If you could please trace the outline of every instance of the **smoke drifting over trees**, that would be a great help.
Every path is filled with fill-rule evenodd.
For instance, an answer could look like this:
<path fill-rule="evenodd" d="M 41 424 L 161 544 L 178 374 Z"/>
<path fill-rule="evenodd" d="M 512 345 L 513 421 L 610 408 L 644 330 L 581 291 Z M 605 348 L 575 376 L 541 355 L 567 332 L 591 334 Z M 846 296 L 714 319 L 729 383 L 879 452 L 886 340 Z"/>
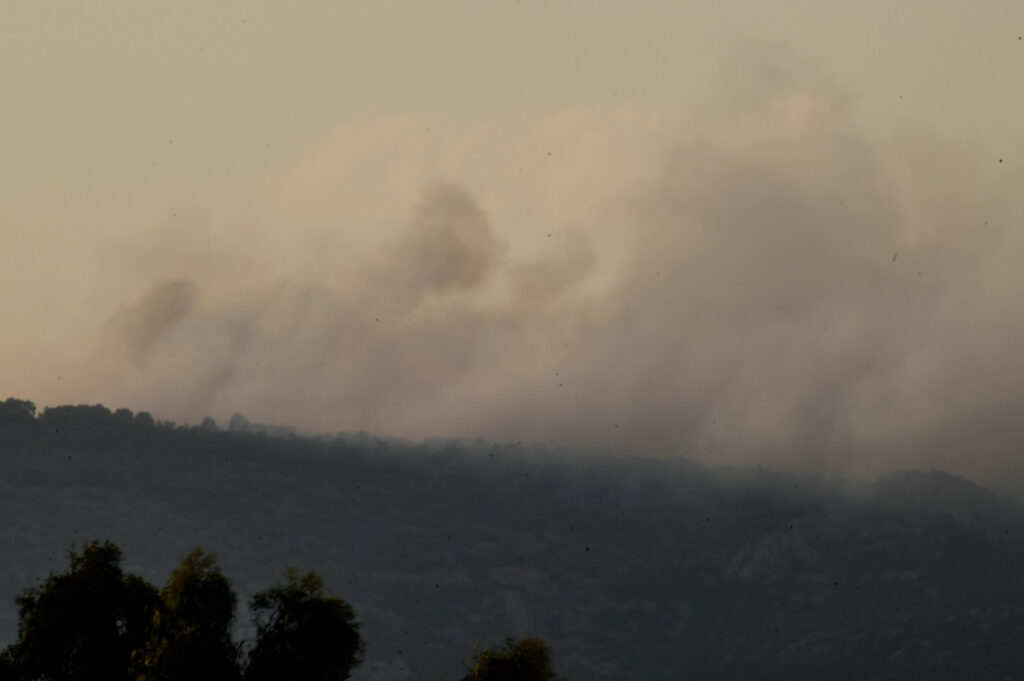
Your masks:
<path fill-rule="evenodd" d="M 122 291 L 124 303 L 97 310 L 107 321 L 103 344 L 72 378 L 77 384 L 104 387 L 81 398 L 128 402 L 186 420 L 236 411 L 316 430 L 360 429 L 412 437 L 441 435 L 539 441 L 731 462 L 761 461 L 831 471 L 871 472 L 896 466 L 937 465 L 986 480 L 1001 477 L 1024 434 L 1016 413 L 1024 371 L 1018 352 L 1024 333 L 1015 304 L 1022 286 L 1019 171 L 947 140 L 894 125 L 887 133 L 863 125 L 853 97 L 830 79 L 778 55 L 762 55 L 758 66 L 742 68 L 720 99 L 675 131 L 658 128 L 660 153 L 638 159 L 622 155 L 609 119 L 591 119 L 587 147 L 616 149 L 586 168 L 566 169 L 564 205 L 586 197 L 587 178 L 616 173 L 615 160 L 649 169 L 602 190 L 593 209 L 574 205 L 576 221 L 542 225 L 498 220 L 489 214 L 489 200 L 512 220 L 517 212 L 501 204 L 502 189 L 515 193 L 518 157 L 491 156 L 427 186 L 402 225 L 346 224 L 344 204 L 315 228 L 257 224 L 208 226 L 196 220 L 118 251 L 138 291 Z M 498 148 L 499 128 L 451 143 L 465 156 Z M 562 152 L 549 128 L 519 136 L 554 143 L 537 149 L 545 164 Z M 324 152 L 315 167 L 325 187 L 342 155 Z M 419 139 L 400 126 L 385 130 L 391 149 Z M 447 168 L 425 162 L 409 179 Z M 368 234 L 366 250 L 351 246 Z"/>

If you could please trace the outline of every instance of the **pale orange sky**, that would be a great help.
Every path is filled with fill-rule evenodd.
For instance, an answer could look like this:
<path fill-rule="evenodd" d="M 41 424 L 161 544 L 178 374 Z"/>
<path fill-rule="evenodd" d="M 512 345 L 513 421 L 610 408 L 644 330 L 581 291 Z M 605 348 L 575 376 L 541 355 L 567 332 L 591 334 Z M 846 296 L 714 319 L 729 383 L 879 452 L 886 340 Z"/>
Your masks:
<path fill-rule="evenodd" d="M 759 164 L 777 169 L 807 216 L 822 198 L 866 193 L 860 218 L 845 218 L 838 265 L 851 273 L 876 255 L 860 235 L 870 232 L 880 257 L 925 270 L 945 262 L 967 286 L 906 303 L 926 311 L 905 344 L 870 354 L 887 342 L 870 337 L 809 347 L 801 334 L 789 346 L 820 355 L 821 367 L 889 364 L 909 373 L 900 379 L 836 372 L 851 418 L 827 437 L 908 449 L 951 405 L 921 407 L 924 392 L 957 380 L 944 366 L 961 362 L 965 344 L 926 349 L 936 333 L 950 343 L 957 291 L 973 292 L 977 324 L 1005 325 L 1020 278 L 1008 259 L 1024 226 L 1018 188 L 1024 178 L 1024 5 L 1018 2 L 367 2 L 80 3 L 16 1 L 0 4 L 0 307 L 6 326 L 0 341 L 0 382 L 8 393 L 44 404 L 101 401 L 188 420 L 235 411 L 321 429 L 365 428 L 411 435 L 485 436 L 605 442 L 602 435 L 578 437 L 587 413 L 636 407 L 635 423 L 668 442 L 719 452 L 731 440 L 689 422 L 718 402 L 742 424 L 743 442 L 785 444 L 807 436 L 799 406 L 824 390 L 814 372 L 765 402 L 728 397 L 757 395 L 762 355 L 739 359 L 721 333 L 753 331 L 691 310 L 663 322 L 633 320 L 626 311 L 651 298 L 634 283 L 638 259 L 660 257 L 656 243 L 715 266 L 684 285 L 720 290 L 719 278 L 759 269 L 713 245 L 692 224 L 719 224 L 731 202 L 744 235 L 778 208 L 748 177 Z M 558 361 L 517 355 L 563 337 L 578 340 L 585 329 L 603 339 L 639 336 L 643 352 L 670 362 L 686 343 L 701 363 L 699 392 L 672 369 L 656 382 L 658 401 L 678 404 L 689 416 L 652 415 L 637 393 L 649 366 L 624 366 L 592 383 L 615 396 L 562 409 L 535 396 Z M 437 267 L 410 252 L 409 229 L 430 229 L 431 211 L 452 209 L 470 221 L 460 191 L 487 220 L 481 232 L 454 232 L 453 241 L 489 234 L 479 282 L 412 294 L 413 280 L 396 283 L 395 267 Z M 153 357 L 122 365 L 112 358 L 126 319 L 183 288 L 158 288 L 163 281 L 191 281 L 197 300 L 184 318 L 169 320 Z M 297 292 L 314 290 L 344 302 L 346 313 L 377 319 L 376 308 L 407 318 L 389 334 L 337 325 L 337 304 L 301 330 L 303 360 L 288 355 L 289 324 L 305 323 L 259 306 L 269 300 L 293 314 Z M 484 340 L 463 351 L 481 360 L 417 359 L 415 348 L 466 336 L 452 322 L 470 313 Z M 914 431 L 870 424 L 879 416 L 853 396 L 875 391 L 922 421 Z M 322 342 L 381 374 L 380 386 L 351 366 L 317 384 Z M 970 259 L 948 237 L 957 225 L 1001 221 L 999 237 L 970 236 Z M 236 333 L 248 334 L 243 359 L 205 369 L 194 360 L 234 353 Z M 444 393 L 431 411 L 410 406 L 408 376 L 424 394 Z M 630 342 L 616 340 L 585 360 L 603 365 Z M 499 328 L 518 339 L 512 348 L 497 342 Z M 849 305 L 866 314 L 873 291 Z M 230 333 L 208 320 L 241 319 Z M 728 373 L 746 360 L 754 367 L 740 377 Z M 806 309 L 797 304 L 792 319 L 806 324 Z M 996 399 L 979 386 L 975 404 Z M 394 366 L 408 366 L 401 379 L 386 375 Z M 857 220 L 891 220 L 883 230 Z M 734 186 L 731 201 L 709 198 Z M 813 272 L 807 290 L 822 290 Z"/>

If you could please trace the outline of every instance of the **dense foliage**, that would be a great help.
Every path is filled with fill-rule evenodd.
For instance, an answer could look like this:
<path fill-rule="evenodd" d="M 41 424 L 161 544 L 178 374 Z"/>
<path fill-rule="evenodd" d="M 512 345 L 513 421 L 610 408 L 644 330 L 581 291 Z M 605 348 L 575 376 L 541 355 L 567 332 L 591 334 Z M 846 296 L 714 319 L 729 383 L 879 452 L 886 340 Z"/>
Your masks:
<path fill-rule="evenodd" d="M 330 593 L 317 573 L 286 570 L 285 581 L 254 595 L 250 602 L 256 624 L 256 640 L 249 646 L 232 643 L 231 630 L 237 599 L 231 585 L 218 568 L 215 556 L 196 549 L 173 571 L 161 592 L 137 576 L 125 574 L 121 567 L 122 551 L 112 543 L 94 541 L 69 551 L 70 567 L 66 572 L 50 575 L 41 585 L 27 589 L 17 600 L 20 618 L 18 639 L 0 654 L 0 681 L 280 681 L 345 681 L 361 662 L 365 647 L 352 605 Z M 524 638 L 516 643 L 510 638 L 505 648 L 480 649 L 465 681 L 560 681 L 552 669 L 550 649 L 540 638 Z"/>
<path fill-rule="evenodd" d="M 508 638 L 504 647 L 490 647 L 478 651 L 470 668 L 462 681 L 562 681 L 555 673 L 552 665 L 550 648 L 542 639 L 527 637 L 517 641 Z"/>
<path fill-rule="evenodd" d="M 123 573 L 120 549 L 110 542 L 90 542 L 80 552 L 71 549 L 69 570 L 49 576 L 41 585 L 27 589 L 18 599 L 20 621 L 17 641 L 3 651 L 0 672 L 4 681 L 254 681 L 289 678 L 299 681 L 342 681 L 360 661 L 363 644 L 351 605 L 329 592 L 315 572 L 299 577 L 289 570 L 286 582 L 256 595 L 250 602 L 259 622 L 258 634 L 243 664 L 240 656 L 241 647 L 230 640 L 237 599 L 229 583 L 217 567 L 216 558 L 197 549 L 184 559 L 160 592 L 139 577 Z"/>
<path fill-rule="evenodd" d="M 364 644 L 354 623 L 355 613 L 349 604 L 327 592 L 320 577 L 314 573 L 301 574 L 289 569 L 286 583 L 256 594 L 250 604 L 256 615 L 258 636 L 256 644 L 249 653 L 246 668 L 246 681 L 273 681 L 284 678 L 300 681 L 344 681 L 355 666 L 361 662 Z"/>
<path fill-rule="evenodd" d="M 122 572 L 120 550 L 110 542 L 87 544 L 81 552 L 70 551 L 70 568 L 64 573 L 52 575 L 39 586 L 27 589 L 17 600 L 20 621 L 18 641 L 5 651 L 4 656 L 9 662 L 7 672 L 17 679 L 48 681 L 106 681 L 128 680 L 132 653 L 143 646 L 146 641 L 151 618 L 157 608 L 157 591 L 143 579 Z"/>
<path fill-rule="evenodd" d="M 0 597 L 8 603 L 33 579 L 59 565 L 62 549 L 84 537 L 111 537 L 152 583 L 161 582 L 194 545 L 214 546 L 243 603 L 276 581 L 285 564 L 316 564 L 327 583 L 342 587 L 359 616 L 367 651 L 353 681 L 458 679 L 473 644 L 538 634 L 556 650 L 558 672 L 575 679 L 780 678 L 794 679 L 1017 678 L 1022 665 L 1017 648 L 1024 633 L 1024 517 L 1019 504 L 942 471 L 893 473 L 876 482 L 844 481 L 756 468 L 713 468 L 678 459 L 578 456 L 549 447 L 432 441 L 417 444 L 350 433 L 308 438 L 239 418 L 226 430 L 212 422 L 186 427 L 96 405 L 37 409 L 29 403 L 8 400 L 0 410 Z M 16 613 L 0 606 L 0 627 L 8 641 L 15 636 Z M 256 624 L 240 616 L 232 630 L 253 640 Z"/>
<path fill-rule="evenodd" d="M 147 641 L 143 647 L 135 651 L 133 668 L 137 681 L 174 681 L 180 679 L 199 681 L 237 681 L 240 676 L 238 662 L 239 648 L 231 641 L 231 626 L 235 618 L 236 596 L 229 582 L 216 566 L 216 557 L 197 549 L 188 555 L 172 573 L 160 595 L 160 602 L 153 618 Z M 352 634 L 359 635 L 354 627 Z"/>

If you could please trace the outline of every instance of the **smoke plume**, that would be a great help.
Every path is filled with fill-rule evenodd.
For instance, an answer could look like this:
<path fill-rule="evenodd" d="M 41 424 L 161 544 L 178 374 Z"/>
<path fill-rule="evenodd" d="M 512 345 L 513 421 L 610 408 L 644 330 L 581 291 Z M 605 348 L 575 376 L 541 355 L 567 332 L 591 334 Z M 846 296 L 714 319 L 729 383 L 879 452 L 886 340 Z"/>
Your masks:
<path fill-rule="evenodd" d="M 979 151 L 917 130 L 869 127 L 857 115 L 855 99 L 826 78 L 781 67 L 748 72 L 718 102 L 662 140 L 662 153 L 642 159 L 649 170 L 604 197 L 572 224 L 503 223 L 489 215 L 487 201 L 475 198 L 473 175 L 430 180 L 401 225 L 374 236 L 362 253 L 325 232 L 301 245 L 282 240 L 288 224 L 250 226 L 248 239 L 213 251 L 207 269 L 190 266 L 187 280 L 156 281 L 121 312 L 111 311 L 96 371 L 110 391 L 105 399 L 184 419 L 242 411 L 252 418 L 324 431 L 361 429 L 408 437 L 446 436 L 556 442 L 625 453 L 868 473 L 904 466 L 940 466 L 985 479 L 1011 475 L 1024 430 L 1019 413 L 1024 382 L 1024 323 L 1019 313 L 1022 203 L 1012 169 Z M 589 187 L 580 169 L 576 190 L 558 198 L 562 210 Z M 479 195 L 500 196 L 502 187 L 492 183 Z M 498 172 L 483 164 L 479 182 Z M 224 271 L 249 272 L 225 283 Z"/>

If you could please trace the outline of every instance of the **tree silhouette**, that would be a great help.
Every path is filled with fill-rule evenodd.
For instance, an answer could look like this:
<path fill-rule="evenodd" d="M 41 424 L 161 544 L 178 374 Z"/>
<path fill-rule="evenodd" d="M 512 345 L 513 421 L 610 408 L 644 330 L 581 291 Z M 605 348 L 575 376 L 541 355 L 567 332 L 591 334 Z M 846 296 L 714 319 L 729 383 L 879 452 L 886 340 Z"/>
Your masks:
<path fill-rule="evenodd" d="M 69 550 L 70 568 L 17 596 L 19 624 L 17 641 L 0 652 L 0 681 L 241 681 L 239 647 L 230 639 L 237 598 L 213 555 L 197 549 L 184 558 L 160 592 L 142 578 L 122 572 L 120 549 L 110 542 L 87 542 L 81 551 Z M 344 600 L 329 593 L 318 575 L 288 570 L 285 583 L 256 594 L 251 600 L 258 637 L 248 654 L 244 674 L 246 680 L 343 681 L 362 660 L 364 645 L 352 607 Z"/>
<path fill-rule="evenodd" d="M 138 681 L 170 681 L 180 679 L 199 681 L 236 681 L 240 676 L 237 647 L 231 640 L 231 626 L 234 620 L 237 598 L 228 581 L 217 566 L 215 556 L 196 549 L 186 557 L 170 576 L 164 589 L 160 592 L 161 604 L 154 614 L 152 631 L 146 646 L 135 654 L 134 667 Z"/>
<path fill-rule="evenodd" d="M 508 638 L 503 648 L 491 647 L 478 651 L 474 658 L 474 662 L 461 681 L 562 681 L 553 671 L 550 648 L 543 640 L 533 637 L 525 637 L 518 641 Z"/>
<path fill-rule="evenodd" d="M 229 431 L 234 432 L 246 432 L 250 429 L 251 425 L 250 421 L 240 412 L 236 412 L 230 418 L 228 426 Z"/>
<path fill-rule="evenodd" d="M 20 425 L 34 422 L 36 413 L 36 407 L 33 402 L 10 397 L 0 403 L 0 423 L 7 422 L 14 424 Z"/>
<path fill-rule="evenodd" d="M 257 642 L 249 654 L 244 676 L 247 681 L 274 681 L 285 678 L 295 681 L 343 681 L 362 660 L 364 646 L 353 609 L 346 601 L 329 593 L 318 575 L 311 572 L 301 576 L 293 569 L 286 571 L 286 582 L 254 595 L 250 602 L 257 628 Z"/>
<path fill-rule="evenodd" d="M 132 652 L 144 643 L 158 599 L 157 591 L 140 577 L 125 574 L 120 567 L 121 551 L 111 542 L 89 542 L 80 552 L 69 551 L 70 567 L 65 573 L 53 574 L 39 586 L 28 589 L 16 599 L 19 616 L 18 640 L 3 653 L 6 660 L 0 667 L 14 668 L 17 678 L 27 681 L 115 681 L 129 678 L 128 670 Z"/>

